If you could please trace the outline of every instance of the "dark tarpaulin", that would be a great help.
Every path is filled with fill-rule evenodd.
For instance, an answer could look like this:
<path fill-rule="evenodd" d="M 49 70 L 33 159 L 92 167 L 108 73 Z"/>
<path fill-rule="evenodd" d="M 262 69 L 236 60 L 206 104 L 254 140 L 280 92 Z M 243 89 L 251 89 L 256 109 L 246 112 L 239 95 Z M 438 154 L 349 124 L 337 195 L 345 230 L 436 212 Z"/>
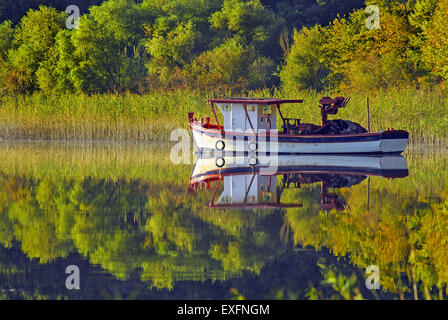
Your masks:
<path fill-rule="evenodd" d="M 364 133 L 369 132 L 359 124 L 348 120 L 336 119 L 334 120 L 328 120 L 326 125 L 308 134 L 312 134 L 333 135 L 338 134 L 349 134 Z"/>

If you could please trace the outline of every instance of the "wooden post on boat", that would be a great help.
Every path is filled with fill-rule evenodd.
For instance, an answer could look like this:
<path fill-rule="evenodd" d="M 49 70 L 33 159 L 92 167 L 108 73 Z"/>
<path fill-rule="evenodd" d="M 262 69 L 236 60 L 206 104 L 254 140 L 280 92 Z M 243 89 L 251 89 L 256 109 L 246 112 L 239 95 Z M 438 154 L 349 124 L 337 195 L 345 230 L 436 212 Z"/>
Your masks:
<path fill-rule="evenodd" d="M 369 213 L 370 207 L 370 175 L 368 178 L 367 193 L 367 198 L 366 209 Z"/>
<path fill-rule="evenodd" d="M 371 130 L 370 125 L 370 110 L 369 103 L 369 99 L 367 96 L 367 110 L 368 126 L 368 132 L 372 131 Z"/>
<path fill-rule="evenodd" d="M 214 103 L 211 99 L 210 101 L 211 109 L 214 116 L 219 129 L 220 129 L 221 137 L 224 137 L 224 128 L 223 126 L 221 127 L 220 123 L 215 110 Z"/>
<path fill-rule="evenodd" d="M 322 106 L 321 107 L 321 125 L 322 127 L 326 125 L 327 124 L 328 116 L 326 110 L 325 111 L 326 106 L 324 105 Z"/>

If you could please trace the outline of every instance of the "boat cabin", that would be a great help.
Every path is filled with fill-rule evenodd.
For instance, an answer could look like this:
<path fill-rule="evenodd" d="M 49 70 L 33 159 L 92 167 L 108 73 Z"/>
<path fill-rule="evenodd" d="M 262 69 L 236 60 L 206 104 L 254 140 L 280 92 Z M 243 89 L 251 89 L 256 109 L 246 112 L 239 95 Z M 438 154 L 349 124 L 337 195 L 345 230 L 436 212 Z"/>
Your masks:
<path fill-rule="evenodd" d="M 240 132 L 250 132 L 256 134 L 261 131 L 276 130 L 277 128 L 277 110 L 284 124 L 284 125 L 289 123 L 298 122 L 298 119 L 286 119 L 281 112 L 280 107 L 282 104 L 289 103 L 302 103 L 304 100 L 288 100 L 269 98 L 247 98 L 229 97 L 231 98 L 215 99 L 209 100 L 215 119 L 219 126 L 223 131 Z M 224 119 L 224 123 L 221 127 L 215 109 L 215 105 L 222 114 Z"/>
<path fill-rule="evenodd" d="M 216 104 L 224 118 L 224 131 L 231 131 L 242 130 L 243 132 L 248 131 L 252 131 L 252 128 L 256 134 L 261 130 L 269 130 L 276 129 L 277 113 L 274 106 L 266 104 L 262 104 L 254 103 L 244 104 L 240 102 L 233 103 L 221 102 Z"/>
<path fill-rule="evenodd" d="M 301 208 L 303 204 L 286 204 L 281 202 L 281 198 L 285 189 L 299 189 L 304 184 L 321 183 L 321 200 L 320 204 L 321 210 L 328 211 L 333 210 L 342 211 L 346 209 L 344 202 L 334 193 L 329 193 L 325 177 L 329 174 L 317 175 L 291 171 L 286 171 L 268 175 L 263 175 L 259 173 L 247 173 L 233 172 L 231 173 L 207 176 L 203 176 L 198 180 L 190 181 L 189 191 L 193 193 L 196 188 L 205 186 L 209 190 L 212 182 L 217 182 L 210 202 L 208 207 L 220 209 L 270 209 L 293 208 Z M 223 189 L 222 193 L 217 200 L 215 200 L 218 189 L 220 189 L 221 182 L 223 182 Z M 278 188 L 277 179 L 280 175 L 283 179 L 280 188 Z"/>
<path fill-rule="evenodd" d="M 276 203 L 277 199 L 276 179 L 271 176 L 267 176 L 247 174 L 248 175 L 231 175 L 223 177 L 224 183 L 224 190 L 217 202 L 217 206 L 236 204 L 246 205 Z"/>
<path fill-rule="evenodd" d="M 327 119 L 328 114 L 337 114 L 339 108 L 345 107 L 351 98 L 337 97 L 334 100 L 329 97 L 325 97 L 319 101 L 320 103 L 322 121 L 320 126 L 307 123 L 301 123 L 301 120 L 297 118 L 285 118 L 282 113 L 281 109 L 281 105 L 288 103 L 302 103 L 304 100 L 288 100 L 272 98 L 229 97 L 221 99 L 212 99 L 208 100 L 211 106 L 218 127 L 222 132 L 226 131 L 235 132 L 249 132 L 257 135 L 260 131 L 277 130 L 277 110 L 282 120 L 282 130 L 284 134 L 299 134 L 312 132 L 326 125 L 328 120 Z M 215 109 L 215 104 L 224 117 L 224 123 L 221 127 Z"/>

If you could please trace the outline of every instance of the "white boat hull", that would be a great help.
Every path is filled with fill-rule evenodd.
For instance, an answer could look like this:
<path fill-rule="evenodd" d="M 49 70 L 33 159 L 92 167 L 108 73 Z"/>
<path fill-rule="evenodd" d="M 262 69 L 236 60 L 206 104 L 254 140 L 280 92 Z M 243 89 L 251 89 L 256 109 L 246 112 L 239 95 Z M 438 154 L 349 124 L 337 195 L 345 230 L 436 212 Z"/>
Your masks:
<path fill-rule="evenodd" d="M 403 177 L 408 175 L 408 169 L 406 159 L 400 155 L 366 155 L 362 156 L 350 155 L 280 155 L 276 156 L 225 156 L 221 157 L 211 156 L 200 156 L 197 160 L 191 176 L 193 180 L 200 180 L 206 176 L 217 174 L 219 175 L 234 174 L 245 174 L 246 171 L 250 173 L 255 172 L 262 174 L 270 175 L 293 171 L 299 172 L 316 173 L 350 174 L 371 175 L 375 175 L 389 177 Z M 252 159 L 256 159 L 255 163 Z"/>
<path fill-rule="evenodd" d="M 193 138 L 199 150 L 218 150 L 226 152 L 250 152 L 267 153 L 290 154 L 338 154 L 361 153 L 400 153 L 404 151 L 408 142 L 408 134 L 404 131 L 387 131 L 376 133 L 356 134 L 350 135 L 316 136 L 258 135 L 235 133 L 228 133 L 220 134 L 219 131 L 203 130 L 192 127 Z"/>

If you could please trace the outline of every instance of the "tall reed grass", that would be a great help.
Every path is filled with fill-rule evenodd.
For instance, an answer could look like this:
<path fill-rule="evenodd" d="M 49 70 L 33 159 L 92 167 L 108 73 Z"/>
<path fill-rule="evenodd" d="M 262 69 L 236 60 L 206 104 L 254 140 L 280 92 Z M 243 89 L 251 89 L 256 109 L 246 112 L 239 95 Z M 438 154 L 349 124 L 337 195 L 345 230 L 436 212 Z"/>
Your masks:
<path fill-rule="evenodd" d="M 72 95 L 50 96 L 36 95 L 13 98 L 9 97 L 2 100 L 0 108 L 0 137 L 6 139 L 91 140 L 95 139 L 116 140 L 136 140 L 140 141 L 163 140 L 168 140 L 170 131 L 175 128 L 187 127 L 189 111 L 204 111 L 207 107 L 202 96 L 194 92 L 162 92 L 143 96 L 129 94 L 121 95 Z"/>
<path fill-rule="evenodd" d="M 38 180 L 48 177 L 62 176 L 71 179 L 78 179 L 82 177 L 94 177 L 98 179 L 115 180 L 121 179 L 125 181 L 136 180 L 148 182 L 155 186 L 168 184 L 179 186 L 184 192 L 188 183 L 192 165 L 184 164 L 174 165 L 170 160 L 170 153 L 171 145 L 167 143 L 147 143 L 143 142 L 135 143 L 126 143 L 103 141 L 5 141 L 0 144 L 0 174 L 24 176 L 31 177 Z"/>
<path fill-rule="evenodd" d="M 211 97 L 203 93 L 192 91 L 173 91 L 171 92 L 157 92 L 145 95 L 126 94 L 122 95 L 97 95 L 69 94 L 49 97 L 38 94 L 22 97 L 5 97 L 0 103 L 0 139 L 94 140 L 99 139 L 120 141 L 127 140 L 143 141 L 160 140 L 169 140 L 171 130 L 178 128 L 188 129 L 187 112 L 195 112 L 197 118 L 211 116 L 206 99 Z M 448 140 L 448 102 L 445 95 L 437 90 L 394 89 L 392 90 L 351 95 L 351 102 L 333 118 L 342 118 L 357 122 L 367 128 L 366 98 L 370 99 L 370 119 L 372 132 L 389 128 L 409 130 L 411 142 L 444 143 Z M 320 123 L 318 101 L 325 94 L 313 91 L 299 92 L 286 92 L 278 90 L 262 90 L 247 93 L 251 96 L 262 97 L 301 98 L 305 102 L 301 104 L 285 105 L 282 112 L 289 117 L 299 117 L 304 122 Z M 330 93 L 336 95 L 341 93 Z"/>

